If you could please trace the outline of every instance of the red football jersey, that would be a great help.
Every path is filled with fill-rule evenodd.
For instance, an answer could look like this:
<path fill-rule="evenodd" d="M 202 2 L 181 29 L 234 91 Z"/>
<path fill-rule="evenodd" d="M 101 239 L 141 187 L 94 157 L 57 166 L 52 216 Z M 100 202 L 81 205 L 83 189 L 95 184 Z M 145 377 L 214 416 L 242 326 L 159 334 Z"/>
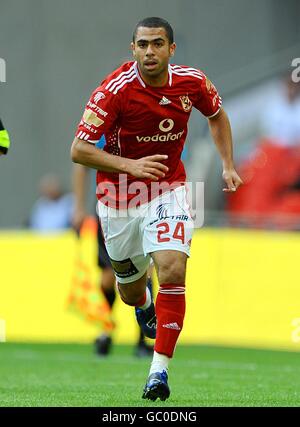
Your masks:
<path fill-rule="evenodd" d="M 135 159 L 157 154 L 168 154 L 168 159 L 162 163 L 168 165 L 169 171 L 162 180 L 170 184 L 185 182 L 186 176 L 183 164 L 180 158 L 187 135 L 187 124 L 193 107 L 197 108 L 203 115 L 209 118 L 217 114 L 221 106 L 222 101 L 215 87 L 202 71 L 187 66 L 169 65 L 169 78 L 167 84 L 162 87 L 153 87 L 146 84 L 139 73 L 137 63 L 131 61 L 124 64 L 108 76 L 92 94 L 87 104 L 76 134 L 77 138 L 96 144 L 104 133 L 106 141 L 104 150 L 112 154 L 128 158 Z M 100 201 L 106 191 L 99 191 L 99 185 L 104 186 L 110 183 L 114 184 L 117 190 L 115 194 L 111 193 L 104 201 L 114 207 L 124 207 L 137 194 L 129 194 L 127 190 L 131 183 L 137 181 L 146 183 L 149 190 L 152 181 L 138 179 L 130 175 L 122 174 L 120 182 L 119 173 L 110 173 L 102 171 L 97 171 L 97 196 Z M 125 191 L 121 190 L 123 180 L 127 180 Z M 152 198 L 149 192 L 148 197 Z"/>

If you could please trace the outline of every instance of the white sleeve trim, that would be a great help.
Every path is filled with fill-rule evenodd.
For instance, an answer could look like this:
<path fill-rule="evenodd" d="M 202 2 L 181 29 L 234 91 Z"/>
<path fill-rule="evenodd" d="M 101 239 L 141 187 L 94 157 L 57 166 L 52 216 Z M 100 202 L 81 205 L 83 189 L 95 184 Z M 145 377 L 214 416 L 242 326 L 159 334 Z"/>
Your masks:
<path fill-rule="evenodd" d="M 95 144 L 99 141 L 99 139 L 95 140 L 90 140 L 90 135 L 87 133 L 83 131 L 79 131 L 77 135 L 77 138 L 81 140 L 83 140 L 90 143 Z"/>
<path fill-rule="evenodd" d="M 209 116 L 207 116 L 205 117 L 209 119 L 212 118 L 218 114 L 220 112 L 221 106 L 220 106 L 218 110 L 213 114 Z"/>

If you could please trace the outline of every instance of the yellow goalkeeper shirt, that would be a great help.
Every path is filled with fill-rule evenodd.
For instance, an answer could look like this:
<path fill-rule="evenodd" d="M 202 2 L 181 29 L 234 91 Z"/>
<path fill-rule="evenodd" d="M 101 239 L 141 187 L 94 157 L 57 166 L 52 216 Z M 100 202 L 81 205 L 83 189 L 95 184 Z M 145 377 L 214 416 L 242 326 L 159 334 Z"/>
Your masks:
<path fill-rule="evenodd" d="M 8 132 L 5 129 L 0 119 L 0 151 L 5 154 L 6 154 L 10 145 L 10 141 Z"/>

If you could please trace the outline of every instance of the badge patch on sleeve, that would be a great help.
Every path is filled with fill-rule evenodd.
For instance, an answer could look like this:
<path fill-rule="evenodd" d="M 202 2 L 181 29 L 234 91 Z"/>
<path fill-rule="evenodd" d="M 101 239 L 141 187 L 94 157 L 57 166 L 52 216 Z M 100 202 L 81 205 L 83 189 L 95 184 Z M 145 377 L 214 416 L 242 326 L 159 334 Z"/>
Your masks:
<path fill-rule="evenodd" d="M 88 124 L 91 125 L 95 125 L 93 126 L 97 127 L 101 126 L 104 122 L 103 120 L 98 118 L 96 114 L 96 113 L 89 109 L 86 109 L 84 112 L 83 117 L 83 121 Z"/>
<path fill-rule="evenodd" d="M 111 263 L 116 275 L 121 278 L 125 278 L 130 277 L 138 273 L 138 270 L 131 260 L 130 258 L 120 261 L 116 261 L 110 258 Z"/>

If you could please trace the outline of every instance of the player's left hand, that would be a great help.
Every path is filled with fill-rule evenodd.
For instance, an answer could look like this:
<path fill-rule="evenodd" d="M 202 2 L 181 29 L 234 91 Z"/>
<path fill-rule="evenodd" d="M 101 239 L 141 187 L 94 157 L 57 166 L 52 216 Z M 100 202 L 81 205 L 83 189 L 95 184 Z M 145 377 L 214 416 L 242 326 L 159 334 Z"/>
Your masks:
<path fill-rule="evenodd" d="M 87 216 L 87 214 L 84 208 L 76 207 L 75 207 L 71 220 L 71 222 L 72 226 L 77 233 L 79 233 L 84 221 Z"/>
<path fill-rule="evenodd" d="M 234 168 L 230 169 L 224 169 L 223 172 L 222 176 L 227 185 L 227 188 L 223 188 L 223 192 L 227 192 L 227 193 L 231 192 L 235 192 L 238 188 L 238 187 L 244 183 L 237 173 Z"/>

